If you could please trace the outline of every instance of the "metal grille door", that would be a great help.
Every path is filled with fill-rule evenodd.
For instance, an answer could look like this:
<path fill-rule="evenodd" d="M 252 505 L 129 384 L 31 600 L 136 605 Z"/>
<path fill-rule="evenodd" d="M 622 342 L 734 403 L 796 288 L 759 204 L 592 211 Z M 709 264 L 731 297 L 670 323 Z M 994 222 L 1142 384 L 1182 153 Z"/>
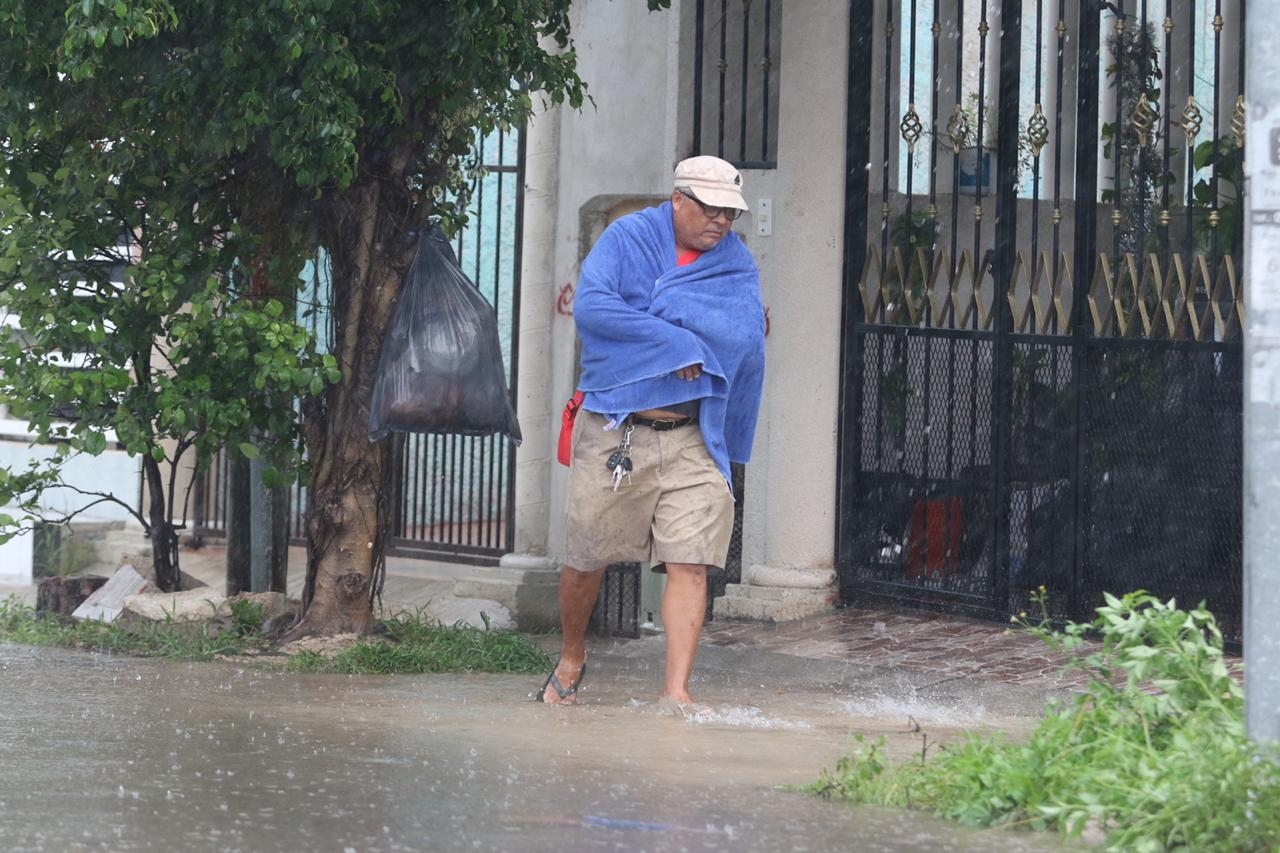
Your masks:
<path fill-rule="evenodd" d="M 1043 587 L 1053 616 L 1088 619 L 1103 594 L 1142 588 L 1191 606 L 1205 599 L 1233 638 L 1239 636 L 1241 577 L 1241 343 L 1244 290 L 1240 279 L 1243 122 L 1243 3 L 1137 0 L 1106 4 L 1057 0 L 855 0 L 851 5 L 850 93 L 838 557 L 845 597 L 887 598 L 1002 617 L 1027 609 L 1030 597 Z"/>

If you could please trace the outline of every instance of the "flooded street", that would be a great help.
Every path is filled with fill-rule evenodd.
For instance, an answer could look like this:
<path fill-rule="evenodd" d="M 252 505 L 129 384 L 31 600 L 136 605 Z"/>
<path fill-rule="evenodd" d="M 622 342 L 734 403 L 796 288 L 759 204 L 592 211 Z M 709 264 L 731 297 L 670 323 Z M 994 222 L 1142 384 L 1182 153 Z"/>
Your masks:
<path fill-rule="evenodd" d="M 663 714 L 650 699 L 658 679 L 647 643 L 599 652 L 577 709 L 549 708 L 527 700 L 539 678 L 489 675 L 364 677 L 285 674 L 250 665 L 179 663 L 0 645 L 0 836 L 7 851 L 168 850 L 267 851 L 597 850 L 656 851 L 990 850 L 1025 851 L 1062 849 L 1057 837 L 969 830 L 914 814 L 850 807 L 778 788 L 812 781 L 849 749 L 853 732 L 885 737 L 895 755 L 919 753 L 921 734 L 909 730 L 917 722 L 935 739 L 952 740 L 985 722 L 1018 733 L 1034 723 L 967 699 L 949 709 L 861 683 L 825 683 L 810 672 L 786 690 L 750 683 L 769 673 L 710 648 L 699 697 L 710 705 L 692 718 Z"/>

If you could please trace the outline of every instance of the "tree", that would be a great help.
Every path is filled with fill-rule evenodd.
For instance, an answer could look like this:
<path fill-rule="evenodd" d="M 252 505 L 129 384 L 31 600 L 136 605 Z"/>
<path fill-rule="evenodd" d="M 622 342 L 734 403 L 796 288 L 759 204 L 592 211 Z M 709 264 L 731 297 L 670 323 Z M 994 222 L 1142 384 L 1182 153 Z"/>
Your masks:
<path fill-rule="evenodd" d="M 86 493 L 82 510 L 104 501 L 118 502 L 135 514 L 152 542 L 158 586 L 168 591 L 179 588 L 178 535 L 187 497 L 176 489 L 179 469 L 192 458 L 205 465 L 224 444 L 258 453 L 249 440 L 255 430 L 286 471 L 295 455 L 296 416 L 269 401 L 323 388 L 325 377 L 338 378 L 333 357 L 321 358 L 280 301 L 254 292 L 267 277 L 254 235 L 244 233 L 202 182 L 214 179 L 210 171 L 181 166 L 181 148 L 132 123 L 130 99 L 151 95 L 143 74 L 131 89 L 120 80 L 112 98 L 98 79 L 77 82 L 57 62 L 75 52 L 55 39 L 61 24 L 70 40 L 73 31 L 53 9 L 8 3 L 0 8 L 0 63 L 7 86 L 0 94 L 0 147 L 6 164 L 0 176 L 0 302 L 9 323 L 0 345 L 0 392 L 15 415 L 28 419 L 36 441 L 54 445 L 55 455 L 17 471 L 0 469 L 0 500 L 21 510 L 19 517 L 5 516 L 9 536 L 36 521 L 67 522 L 78 513 L 50 513 L 40 509 L 43 492 L 58 486 L 79 490 L 61 479 L 61 466 L 75 454 L 99 455 L 112 437 L 140 463 L 148 502 L 145 512 L 134 507 L 138 483 L 120 483 L 117 490 Z M 238 254 L 260 262 L 237 269 Z"/>
<path fill-rule="evenodd" d="M 471 171 L 466 160 L 476 134 L 526 119 L 536 98 L 579 106 L 585 97 L 569 35 L 569 0 L 373 0 L 356 4 L 325 0 L 84 0 L 60 5 L 46 0 L 0 0 L 0 73 L 8 89 L 0 94 L 0 133 L 7 134 L 4 185 L 10 214 L 0 236 L 9 282 L 24 281 L 49 257 L 90 258 L 115 245 L 120 233 L 150 235 L 127 275 L 134 288 L 158 287 L 175 298 L 215 290 L 212 280 L 231 287 L 206 301 L 228 315 L 258 315 L 229 297 L 241 269 L 260 295 L 292 293 L 302 261 L 323 248 L 331 263 L 333 385 L 316 381 L 328 371 L 301 350 L 289 379 L 318 392 L 303 402 L 303 428 L 310 469 L 307 579 L 297 634 L 370 630 L 381 578 L 387 519 L 384 497 L 390 461 L 387 445 L 367 442 L 368 405 L 383 335 L 415 246 L 410 236 L 430 220 L 458 227 Z M 163 399 L 152 398 L 132 413 L 135 421 L 158 424 L 166 417 Z M 161 346 L 187 343 L 185 328 L 155 331 Z M 248 356 L 274 365 L 284 351 L 268 349 Z M 264 382 L 258 390 L 278 395 L 288 383 Z M 163 317 L 173 314 L 173 300 L 153 305 Z M 241 415 L 235 423 L 243 435 L 253 419 Z M 115 352 L 113 366 L 130 371 Z"/>

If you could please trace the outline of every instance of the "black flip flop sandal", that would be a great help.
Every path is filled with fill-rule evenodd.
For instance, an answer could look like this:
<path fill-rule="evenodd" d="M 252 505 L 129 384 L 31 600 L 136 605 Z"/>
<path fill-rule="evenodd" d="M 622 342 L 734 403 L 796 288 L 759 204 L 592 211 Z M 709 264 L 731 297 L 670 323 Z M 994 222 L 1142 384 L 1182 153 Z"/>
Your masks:
<path fill-rule="evenodd" d="M 545 702 L 544 696 L 548 686 L 552 687 L 556 692 L 561 700 L 563 700 L 576 695 L 587 673 L 587 663 L 584 661 L 576 680 L 571 682 L 568 688 L 563 687 L 556 676 L 556 670 L 559 660 L 535 696 L 535 701 Z"/>

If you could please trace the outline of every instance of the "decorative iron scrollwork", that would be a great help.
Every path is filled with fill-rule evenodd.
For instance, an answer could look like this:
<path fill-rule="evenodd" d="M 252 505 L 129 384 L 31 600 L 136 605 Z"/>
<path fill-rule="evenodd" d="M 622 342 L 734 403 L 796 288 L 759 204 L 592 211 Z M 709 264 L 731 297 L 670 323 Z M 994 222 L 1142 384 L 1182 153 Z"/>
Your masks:
<path fill-rule="evenodd" d="M 1245 144 L 1245 138 L 1247 111 L 1245 99 L 1243 94 L 1238 96 L 1233 112 L 1231 122 L 1231 127 L 1234 138 L 1238 148 L 1243 148 Z"/>
<path fill-rule="evenodd" d="M 1049 137 L 1049 124 L 1040 103 L 1037 103 L 1033 114 L 1028 123 L 1027 135 L 1035 157 L 1039 158 L 1043 147 L 1047 144 Z"/>
<path fill-rule="evenodd" d="M 923 125 L 913 103 L 909 107 L 900 124 L 901 135 L 908 145 L 908 150 L 913 150 L 923 132 Z"/>
<path fill-rule="evenodd" d="M 1159 115 L 1151 105 L 1146 94 L 1142 93 L 1131 117 L 1130 124 L 1138 139 L 1140 146 L 1146 147 L 1151 130 Z"/>
<path fill-rule="evenodd" d="M 1203 126 L 1203 115 L 1194 96 L 1190 94 L 1182 114 L 1181 126 L 1186 134 L 1189 147 L 1194 145 L 1195 139 Z"/>

